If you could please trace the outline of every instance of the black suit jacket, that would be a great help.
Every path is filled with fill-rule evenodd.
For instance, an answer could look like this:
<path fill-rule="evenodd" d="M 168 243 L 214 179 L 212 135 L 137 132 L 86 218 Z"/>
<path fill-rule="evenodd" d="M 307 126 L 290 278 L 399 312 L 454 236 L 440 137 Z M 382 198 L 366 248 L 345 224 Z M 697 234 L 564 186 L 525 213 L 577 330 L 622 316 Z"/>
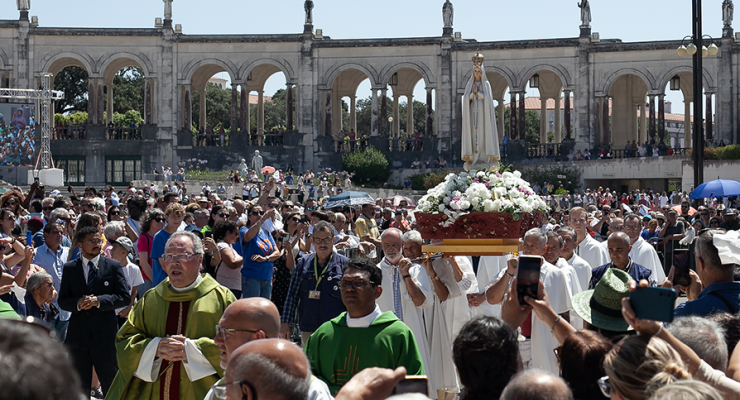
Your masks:
<path fill-rule="evenodd" d="M 72 313 L 70 318 L 66 342 L 68 346 L 85 348 L 96 347 L 115 347 L 115 336 L 118 330 L 115 309 L 125 307 L 131 302 L 131 291 L 127 283 L 120 262 L 101 256 L 99 260 L 96 280 L 91 294 L 88 292 L 82 264 L 82 258 L 68 262 L 64 265 L 58 301 L 61 308 Z M 101 306 L 78 311 L 77 304 L 80 299 L 89 294 L 96 295 Z"/>

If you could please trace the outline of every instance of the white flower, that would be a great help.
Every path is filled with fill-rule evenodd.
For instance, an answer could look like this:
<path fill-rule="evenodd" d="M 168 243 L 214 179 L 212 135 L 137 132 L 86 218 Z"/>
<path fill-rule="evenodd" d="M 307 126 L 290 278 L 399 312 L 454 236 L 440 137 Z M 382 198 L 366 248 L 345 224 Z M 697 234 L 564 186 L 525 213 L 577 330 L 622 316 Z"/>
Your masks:
<path fill-rule="evenodd" d="M 483 202 L 483 208 L 485 212 L 495 212 L 495 206 L 494 201 L 493 201 L 489 199 Z"/>
<path fill-rule="evenodd" d="M 445 211 L 446 207 L 444 204 L 440 204 L 438 208 L 439 212 L 441 212 Z"/>
<path fill-rule="evenodd" d="M 469 209 L 471 205 L 471 204 L 469 201 L 465 200 L 460 200 L 462 201 L 458 202 L 460 209 L 465 210 Z"/>

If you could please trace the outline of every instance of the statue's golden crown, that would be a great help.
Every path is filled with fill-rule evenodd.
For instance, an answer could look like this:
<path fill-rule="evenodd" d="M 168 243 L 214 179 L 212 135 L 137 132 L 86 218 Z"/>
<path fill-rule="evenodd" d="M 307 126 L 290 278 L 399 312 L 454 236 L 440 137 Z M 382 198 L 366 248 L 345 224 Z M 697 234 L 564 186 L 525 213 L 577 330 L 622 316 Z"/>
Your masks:
<path fill-rule="evenodd" d="M 472 60 L 475 66 L 479 67 L 483 65 L 484 59 L 484 55 L 479 52 L 478 52 L 473 56 Z"/>

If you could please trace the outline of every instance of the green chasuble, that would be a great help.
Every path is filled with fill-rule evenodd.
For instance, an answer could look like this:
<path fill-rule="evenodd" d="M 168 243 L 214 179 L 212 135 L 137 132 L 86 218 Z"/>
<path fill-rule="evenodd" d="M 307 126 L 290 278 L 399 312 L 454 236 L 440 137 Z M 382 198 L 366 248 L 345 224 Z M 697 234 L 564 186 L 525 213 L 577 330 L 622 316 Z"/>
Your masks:
<path fill-rule="evenodd" d="M 202 281 L 189 291 L 181 293 L 172 290 L 168 279 L 146 293 L 131 311 L 126 322 L 115 337 L 119 371 L 105 399 L 133 399 L 161 400 L 160 390 L 161 382 L 169 374 L 161 373 L 155 382 L 146 382 L 134 376 L 144 351 L 153 338 L 165 337 L 166 328 L 171 303 L 181 303 L 187 306 L 184 336 L 194 341 L 199 349 L 218 373 L 191 382 L 181 362 L 172 364 L 179 367 L 179 400 L 202 400 L 210 388 L 223 374 L 223 370 L 220 366 L 220 351 L 214 343 L 215 328 L 227 306 L 236 300 L 230 290 L 221 285 L 208 274 L 202 274 Z"/>
<path fill-rule="evenodd" d="M 378 367 L 394 369 L 400 366 L 405 366 L 408 375 L 425 375 L 422 359 L 418 349 L 416 340 L 411 330 L 391 312 L 383 312 L 368 328 L 349 328 L 346 323 L 346 312 L 320 326 L 309 338 L 304 349 L 311 364 L 313 374 L 325 382 L 329 387 L 334 394 L 358 372 L 369 367 Z"/>

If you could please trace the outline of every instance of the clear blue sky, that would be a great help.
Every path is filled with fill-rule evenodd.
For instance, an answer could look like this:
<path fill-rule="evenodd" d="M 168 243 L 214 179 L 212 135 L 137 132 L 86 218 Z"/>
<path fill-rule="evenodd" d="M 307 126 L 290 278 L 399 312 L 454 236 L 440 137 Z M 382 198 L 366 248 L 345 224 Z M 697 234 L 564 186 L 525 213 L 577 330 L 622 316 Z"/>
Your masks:
<path fill-rule="evenodd" d="M 576 0 L 526 0 L 510 1 L 474 0 L 452 0 L 455 9 L 454 30 L 462 33 L 463 37 L 485 41 L 574 37 L 579 35 L 580 13 Z M 443 24 L 441 14 L 442 0 L 314 0 L 314 26 L 333 38 L 415 37 L 440 36 Z M 257 1 L 253 0 L 173 0 L 173 19 L 175 24 L 182 24 L 184 34 L 257 34 L 302 32 L 304 13 L 302 0 Z M 677 40 L 691 33 L 691 0 L 592 0 L 592 31 L 599 32 L 602 38 L 618 38 L 626 41 Z M 159 0 L 128 0 L 121 2 L 106 0 L 31 0 L 30 15 L 39 17 L 40 25 L 46 27 L 154 27 L 154 18 L 163 16 L 163 2 Z M 703 0 L 704 32 L 716 37 L 720 36 L 722 25 L 721 0 Z M 3 0 L 0 4 L 0 17 L 14 20 L 18 15 L 15 0 Z M 284 85 L 284 77 L 277 73 L 269 80 L 265 90 L 268 95 Z M 668 95 L 680 112 L 682 98 L 674 92 Z M 358 91 L 358 98 L 369 96 L 369 85 L 362 85 Z M 416 99 L 423 99 L 423 83 L 417 86 Z M 740 8 L 736 20 L 736 29 L 740 29 Z"/>

